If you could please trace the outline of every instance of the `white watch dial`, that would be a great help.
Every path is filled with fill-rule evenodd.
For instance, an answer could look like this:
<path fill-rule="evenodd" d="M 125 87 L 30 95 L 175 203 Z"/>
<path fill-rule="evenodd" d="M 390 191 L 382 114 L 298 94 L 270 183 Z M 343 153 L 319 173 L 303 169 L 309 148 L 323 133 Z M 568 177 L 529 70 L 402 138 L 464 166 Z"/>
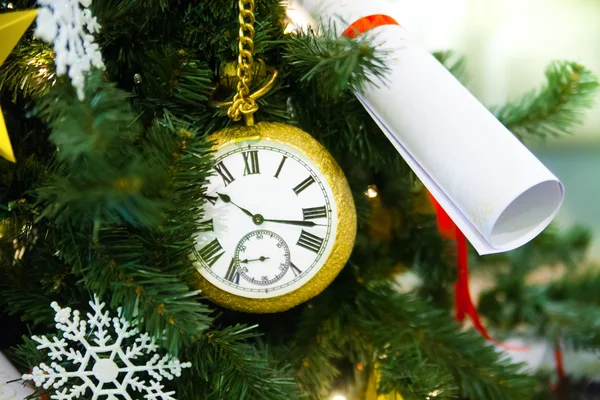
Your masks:
<path fill-rule="evenodd" d="M 268 298 L 286 294 L 306 284 L 325 264 L 333 247 L 337 228 L 337 212 L 331 188 L 323 175 L 307 157 L 289 146 L 271 141 L 252 140 L 239 142 L 223 147 L 215 153 L 215 173 L 209 180 L 202 231 L 197 237 L 197 249 L 200 257 L 198 268 L 203 277 L 219 288 L 235 295 L 251 298 Z"/>

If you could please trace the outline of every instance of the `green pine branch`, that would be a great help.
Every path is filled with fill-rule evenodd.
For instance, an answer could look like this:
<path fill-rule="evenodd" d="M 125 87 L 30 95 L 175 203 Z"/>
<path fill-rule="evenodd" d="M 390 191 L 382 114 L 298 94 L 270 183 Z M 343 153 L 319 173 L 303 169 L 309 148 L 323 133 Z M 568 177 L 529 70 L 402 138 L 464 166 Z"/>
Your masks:
<path fill-rule="evenodd" d="M 518 280 L 539 267 L 550 265 L 563 265 L 573 270 L 583 261 L 592 238 L 590 230 L 581 226 L 575 226 L 567 230 L 559 230 L 555 225 L 551 225 L 528 244 L 515 250 L 496 255 L 482 257 L 474 259 L 473 268 L 492 268 L 518 264 L 520 268 L 515 268 L 505 277 L 509 280 Z"/>
<path fill-rule="evenodd" d="M 597 305 L 590 305 L 583 303 L 567 300 L 560 302 L 554 302 L 549 300 L 544 302 L 543 307 L 543 312 L 547 316 L 547 320 L 545 324 L 541 326 L 540 333 L 552 339 L 564 339 L 574 346 L 585 349 L 594 350 L 600 346 L 600 310 Z"/>
<path fill-rule="evenodd" d="M 343 321 L 347 313 L 347 306 L 343 302 L 337 309 L 333 304 L 333 298 L 323 293 L 303 312 L 301 321 L 296 329 L 294 345 L 286 358 L 293 360 L 293 366 L 296 371 L 296 380 L 303 393 L 307 398 L 317 400 L 323 398 L 328 395 L 335 381 L 342 374 L 336 361 L 352 350 L 344 345 L 348 339 L 342 337 L 339 344 L 333 337 L 340 337 L 340 329 L 346 328 Z M 350 330 L 345 330 L 345 334 L 351 334 Z"/>
<path fill-rule="evenodd" d="M 288 368 L 277 366 L 278 362 L 272 359 L 267 349 L 262 349 L 257 344 L 258 334 L 253 327 L 236 325 L 207 333 L 183 350 L 182 358 L 192 363 L 194 367 L 185 371 L 181 379 L 177 381 L 177 392 L 180 398 L 199 398 L 210 400 L 219 400 L 225 398 L 238 399 L 291 400 L 297 397 L 297 388 Z"/>
<path fill-rule="evenodd" d="M 520 139 L 543 139 L 572 133 L 574 128 L 582 123 L 585 109 L 590 108 L 594 103 L 594 97 L 597 91 L 598 83 L 596 76 L 589 70 L 576 62 L 553 62 L 546 70 L 547 83 L 538 90 L 531 91 L 515 102 L 507 104 L 495 110 L 496 117 Z"/>
<path fill-rule="evenodd" d="M 564 340 L 574 346 L 586 349 L 596 349 L 600 344 L 600 338 L 597 333 L 600 322 L 600 314 L 596 303 L 589 304 L 581 299 L 574 299 L 554 300 L 549 294 L 548 286 L 529 286 L 515 283 L 507 288 L 505 283 L 501 282 L 501 289 L 493 289 L 483 294 L 480 302 L 479 309 L 492 325 L 505 331 L 510 331 L 519 326 L 521 335 L 536 338 L 543 337 L 552 343 L 558 340 Z"/>
<path fill-rule="evenodd" d="M 175 354 L 184 343 L 191 341 L 210 326 L 209 308 L 199 301 L 199 292 L 191 290 L 188 281 L 192 266 L 190 261 L 183 263 L 182 258 L 190 254 L 189 248 L 178 249 L 174 251 L 154 246 L 150 243 L 144 243 L 144 238 L 125 230 L 113 229 L 107 232 L 101 232 L 98 245 L 94 246 L 94 259 L 83 270 L 86 286 L 103 298 L 113 307 L 122 307 L 124 316 L 130 320 L 136 313 L 143 318 L 140 322 L 144 331 L 155 337 L 162 338 L 164 346 Z M 150 260 L 147 255 L 150 248 L 158 255 Z M 167 256 L 174 256 L 173 260 L 169 260 Z"/>
<path fill-rule="evenodd" d="M 213 74 L 206 63 L 198 60 L 191 59 L 187 52 L 182 49 L 175 49 L 169 45 L 159 50 L 150 51 L 143 62 L 140 77 L 141 81 L 138 85 L 139 91 L 147 102 L 160 108 L 166 108 L 173 112 L 180 114 L 187 110 L 195 111 L 199 108 L 204 108 L 209 95 L 213 88 L 211 82 Z"/>
<path fill-rule="evenodd" d="M 65 85 L 58 85 L 39 102 L 39 114 L 53 130 L 49 138 L 57 148 L 57 162 L 47 183 L 38 189 L 38 197 L 42 207 L 41 218 L 52 218 L 56 223 L 87 228 L 92 220 L 95 237 L 103 225 L 126 223 L 136 226 L 154 226 L 161 222 L 166 200 L 160 196 L 161 185 L 164 181 L 166 172 L 153 160 L 145 159 L 135 143 L 141 138 L 141 127 L 128 102 L 130 95 L 104 80 L 100 73 L 96 72 L 90 75 L 86 82 L 85 99 L 80 102 L 73 89 Z"/>
<path fill-rule="evenodd" d="M 372 38 L 364 36 L 354 39 L 336 36 L 332 28 L 323 28 L 322 31 L 314 31 L 298 32 L 288 35 L 280 41 L 283 48 L 282 60 L 284 81 L 289 95 L 283 100 L 287 102 L 290 116 L 301 128 L 315 136 L 333 155 L 346 171 L 378 172 L 388 171 L 398 176 L 410 176 L 411 172 L 395 149 L 352 92 L 363 90 L 367 84 L 379 85 L 384 83 L 387 69 L 383 52 L 372 45 Z"/>
<path fill-rule="evenodd" d="M 30 98 L 38 98 L 46 94 L 56 82 L 57 78 L 55 74 L 54 57 L 54 52 L 50 46 L 38 40 L 21 40 L 13 50 L 10 56 L 5 60 L 0 69 L 0 92 L 7 91 L 12 93 L 13 102 L 19 95 Z"/>
<path fill-rule="evenodd" d="M 336 99 L 343 93 L 350 90 L 359 92 L 368 84 L 377 84 L 383 77 L 387 70 L 381 54 L 370 42 L 369 38 L 361 37 L 356 39 L 336 38 L 332 29 L 317 33 L 311 30 L 306 32 L 300 31 L 290 36 L 285 42 L 284 59 L 287 63 L 288 68 L 293 69 L 295 74 L 300 75 L 299 83 L 316 81 L 320 91 L 314 94 L 325 99 L 330 98 Z"/>
<path fill-rule="evenodd" d="M 600 282 L 594 272 L 579 274 L 571 272 L 584 260 L 584 256 L 590 242 L 590 232 L 580 227 L 576 227 L 563 233 L 551 228 L 545 231 L 528 244 L 516 250 L 497 256 L 483 258 L 479 263 L 488 259 L 491 265 L 496 266 L 495 270 L 496 286 L 482 293 L 478 309 L 495 328 L 507 331 L 514 329 L 518 326 L 527 329 L 523 334 L 544 336 L 552 342 L 559 338 L 583 343 L 581 338 L 591 326 L 578 324 L 575 318 L 581 317 L 576 311 L 579 306 L 586 307 L 591 304 L 596 304 L 599 300 L 593 293 Z M 528 285 L 527 280 L 528 275 L 541 268 L 555 267 L 566 266 L 568 271 L 562 279 L 542 285 Z M 562 323 L 571 327 L 560 333 Z M 594 324 L 592 312 L 590 323 Z M 593 344 L 593 337 L 587 345 Z"/>
<path fill-rule="evenodd" d="M 401 393 L 403 398 L 407 400 L 421 400 L 431 396 L 442 400 L 457 399 L 458 390 L 454 378 L 447 369 L 428 361 L 421 352 L 418 346 L 413 343 L 413 347 L 407 344 L 402 352 L 383 354 L 378 361 L 381 373 L 381 379 L 378 391 L 383 394 L 394 393 Z"/>
<path fill-rule="evenodd" d="M 53 326 L 53 313 L 48 305 L 54 300 L 43 294 L 37 293 L 28 290 L 16 289 L 3 284 L 0 287 L 1 292 L 0 297 L 0 304 L 6 305 L 3 308 L 9 311 L 9 315 L 19 315 L 22 321 L 30 321 L 35 325 L 39 324 L 49 326 Z"/>
<path fill-rule="evenodd" d="M 568 300 L 597 305 L 600 304 L 600 273 L 593 264 L 589 269 L 583 272 L 575 273 L 567 273 L 561 279 L 548 283 L 547 292 L 548 297 L 554 301 L 559 301 Z"/>
<path fill-rule="evenodd" d="M 310 398 L 319 399 L 331 389 L 340 373 L 338 365 L 340 359 L 361 360 L 369 364 L 373 362 L 373 354 L 381 356 L 376 361 L 383 369 L 380 391 L 400 390 L 403 395 L 418 396 L 426 392 L 428 382 L 436 382 L 427 393 L 439 390 L 439 394 L 451 399 L 458 387 L 461 397 L 480 400 L 509 400 L 528 399 L 534 386 L 532 377 L 522 373 L 520 365 L 514 365 L 500 354 L 475 331 L 462 331 L 445 311 L 433 308 L 425 302 L 409 295 L 399 294 L 389 287 L 389 283 L 369 284 L 370 289 L 359 284 L 353 272 L 345 270 L 326 292 L 314 299 L 302 315 L 302 323 L 297 331 L 292 359 L 296 360 L 297 379 L 304 392 Z M 414 377 L 407 370 L 408 366 L 419 368 L 419 377 Z M 369 358 L 363 360 L 365 354 L 372 354 Z"/>
<path fill-rule="evenodd" d="M 19 315 L 22 320 L 31 322 L 33 326 L 53 327 L 53 312 L 49 305 L 52 301 L 75 305 L 83 301 L 77 299 L 82 295 L 87 296 L 87 291 L 77 282 L 82 278 L 73 273 L 71 265 L 67 264 L 62 256 L 68 254 L 71 247 L 63 247 L 63 243 L 55 240 L 59 232 L 54 226 L 33 222 L 36 217 L 36 208 L 26 202 L 21 202 L 11 210 L 1 224 L 0 243 L 0 306 L 12 315 Z"/>
<path fill-rule="evenodd" d="M 111 305 L 122 305 L 126 316 L 132 316 L 136 310 L 144 317 L 144 329 L 153 335 L 165 337 L 167 347 L 173 351 L 180 349 L 182 342 L 189 342 L 206 329 L 211 321 L 208 308 L 198 301 L 198 291 L 189 290 L 196 282 L 197 272 L 192 259 L 195 253 L 194 235 L 200 231 L 200 225 L 203 214 L 202 200 L 206 190 L 202 183 L 206 181 L 211 164 L 208 155 L 208 143 L 189 126 L 167 113 L 164 118 L 156 122 L 147 133 L 144 150 L 144 159 L 152 161 L 159 170 L 168 173 L 164 177 L 162 197 L 166 204 L 161 224 L 148 229 L 138 229 L 132 226 L 110 228 L 100 231 L 98 243 L 93 246 L 93 261 L 84 269 L 87 285 L 102 294 L 110 287 Z"/>
<path fill-rule="evenodd" d="M 429 307 L 422 301 L 410 296 L 398 294 L 384 285 L 379 285 L 364 292 L 357 298 L 358 310 L 365 332 L 382 352 L 402 352 L 409 342 L 418 343 L 419 350 L 425 360 L 445 369 L 453 376 L 462 396 L 471 399 L 484 400 L 509 399 L 514 400 L 529 399 L 533 391 L 534 383 L 532 377 L 522 373 L 520 364 L 513 364 L 500 354 L 475 331 L 462 331 L 446 312 Z"/>

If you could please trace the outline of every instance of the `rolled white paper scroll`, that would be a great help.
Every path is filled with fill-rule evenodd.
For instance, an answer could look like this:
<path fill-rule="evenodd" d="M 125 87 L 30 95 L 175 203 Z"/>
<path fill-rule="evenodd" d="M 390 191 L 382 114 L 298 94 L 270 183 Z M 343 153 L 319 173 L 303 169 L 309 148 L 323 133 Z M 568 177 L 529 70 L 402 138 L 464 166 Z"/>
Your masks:
<path fill-rule="evenodd" d="M 385 82 L 370 86 L 356 96 L 415 173 L 464 234 L 480 255 L 491 254 L 514 249 L 527 243 L 544 230 L 556 215 L 564 197 L 564 186 L 551 172 L 424 48 L 414 42 L 406 30 L 399 25 L 384 25 L 368 31 L 388 56 L 386 64 L 390 70 Z M 397 15 L 390 14 L 389 6 L 374 0 L 297 0 L 293 6 L 303 8 L 313 21 L 322 20 L 335 26 L 338 32 L 342 32 L 351 24 L 366 16 L 377 14 L 387 14 L 401 22 Z"/>
<path fill-rule="evenodd" d="M 14 367 L 4 356 L 0 351 L 0 400 L 21 400 L 34 393 L 35 391 L 19 382 L 6 383 L 8 382 L 21 379 L 21 375 Z"/>

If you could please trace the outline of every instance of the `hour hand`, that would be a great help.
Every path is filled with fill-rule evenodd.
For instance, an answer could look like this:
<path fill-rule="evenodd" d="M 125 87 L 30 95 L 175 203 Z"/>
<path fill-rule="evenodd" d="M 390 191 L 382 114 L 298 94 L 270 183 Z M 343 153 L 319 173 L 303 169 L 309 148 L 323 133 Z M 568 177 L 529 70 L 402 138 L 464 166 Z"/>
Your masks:
<path fill-rule="evenodd" d="M 322 224 L 318 224 L 312 221 L 306 221 L 290 220 L 268 219 L 264 219 L 265 222 L 281 223 L 284 224 L 300 226 L 304 227 L 325 226 L 327 225 Z"/>
<path fill-rule="evenodd" d="M 254 214 L 253 214 L 249 211 L 239 206 L 233 202 L 232 201 L 229 195 L 218 193 L 217 194 L 222 201 L 226 203 L 230 203 L 232 204 L 243 212 L 247 215 L 251 217 L 254 217 Z"/>
<path fill-rule="evenodd" d="M 260 261 L 262 262 L 269 259 L 269 257 L 267 257 L 261 256 L 261 257 L 254 259 L 245 259 L 240 261 L 240 263 L 244 263 L 246 264 L 251 262 Z"/>

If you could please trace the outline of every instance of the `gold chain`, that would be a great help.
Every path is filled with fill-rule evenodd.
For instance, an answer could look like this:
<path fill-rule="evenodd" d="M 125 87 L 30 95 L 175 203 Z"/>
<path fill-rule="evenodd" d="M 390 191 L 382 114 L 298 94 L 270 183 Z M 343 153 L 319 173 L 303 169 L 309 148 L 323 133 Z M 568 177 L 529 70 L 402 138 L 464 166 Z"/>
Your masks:
<path fill-rule="evenodd" d="M 237 72 L 238 81 L 237 88 L 237 94 L 234 96 L 233 103 L 228 111 L 228 116 L 235 121 L 239 121 L 243 115 L 246 119 L 247 125 L 253 125 L 253 118 L 252 114 L 258 110 L 258 106 L 253 98 L 249 96 L 250 92 L 249 85 L 253 69 L 254 37 L 254 0 L 239 0 L 239 22 L 240 26 L 239 33 L 239 50 Z"/>

